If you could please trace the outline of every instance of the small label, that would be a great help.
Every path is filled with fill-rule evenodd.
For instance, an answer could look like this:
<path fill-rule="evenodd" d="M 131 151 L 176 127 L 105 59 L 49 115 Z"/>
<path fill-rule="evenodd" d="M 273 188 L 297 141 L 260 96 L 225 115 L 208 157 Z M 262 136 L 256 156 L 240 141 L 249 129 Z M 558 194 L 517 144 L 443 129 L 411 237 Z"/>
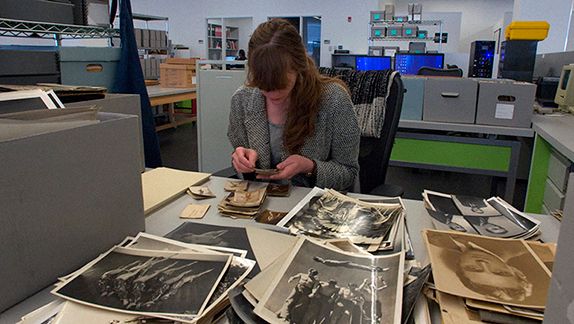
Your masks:
<path fill-rule="evenodd" d="M 498 119 L 512 119 L 513 117 L 514 109 L 514 105 L 510 104 L 496 104 L 495 118 Z"/>

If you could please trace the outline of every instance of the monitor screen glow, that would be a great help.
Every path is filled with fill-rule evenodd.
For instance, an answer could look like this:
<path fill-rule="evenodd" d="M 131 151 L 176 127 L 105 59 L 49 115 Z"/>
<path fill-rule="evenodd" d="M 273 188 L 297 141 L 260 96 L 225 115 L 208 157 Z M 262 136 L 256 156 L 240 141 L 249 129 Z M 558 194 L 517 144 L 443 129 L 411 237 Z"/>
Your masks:
<path fill-rule="evenodd" d="M 391 58 L 384 56 L 355 56 L 355 61 L 356 71 L 380 70 L 384 70 L 391 69 Z"/>
<path fill-rule="evenodd" d="M 395 56 L 395 70 L 399 71 L 403 75 L 416 75 L 419 69 L 424 66 L 428 67 L 439 68 L 443 69 L 444 61 L 444 54 L 430 54 L 428 53 L 424 54 L 402 53 L 396 53 Z"/>

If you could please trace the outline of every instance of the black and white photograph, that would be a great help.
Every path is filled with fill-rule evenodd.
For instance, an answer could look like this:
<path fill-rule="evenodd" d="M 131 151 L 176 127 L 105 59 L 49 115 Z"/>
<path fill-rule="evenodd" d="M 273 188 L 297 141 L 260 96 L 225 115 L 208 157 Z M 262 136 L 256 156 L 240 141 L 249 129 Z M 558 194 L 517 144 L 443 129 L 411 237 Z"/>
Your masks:
<path fill-rule="evenodd" d="M 463 216 L 476 216 L 483 217 L 496 216 L 501 214 L 488 203 L 485 199 L 478 197 L 463 195 L 452 195 L 453 201 Z"/>
<path fill-rule="evenodd" d="M 304 205 L 294 213 L 295 208 L 286 216 L 288 220 L 284 222 L 284 226 L 289 228 L 290 232 L 294 234 L 303 234 L 323 238 L 347 238 L 356 244 L 380 244 L 392 227 L 394 223 L 404 211 L 400 204 L 376 204 L 363 202 L 343 195 L 333 190 L 326 190 L 319 198 L 315 196 L 309 197 L 308 207 Z"/>
<path fill-rule="evenodd" d="M 330 248 L 301 238 L 256 307 L 254 312 L 270 323 L 400 323 L 403 274 L 403 253 L 379 257 L 355 255 Z"/>
<path fill-rule="evenodd" d="M 201 313 L 221 280 L 230 263 L 232 256 L 225 254 L 207 254 L 142 250 L 117 247 L 100 257 L 87 269 L 51 292 L 60 297 L 92 306 L 138 314 L 153 314 L 194 316 Z"/>
<path fill-rule="evenodd" d="M 171 232 L 164 236 L 168 238 L 186 243 L 198 244 L 223 247 L 239 249 L 247 251 L 246 259 L 256 260 L 255 256 L 246 232 L 245 228 L 235 227 L 230 227 L 190 222 L 186 222 L 181 225 Z M 256 264 L 251 275 L 254 275 L 260 272 L 260 267 Z"/>
<path fill-rule="evenodd" d="M 423 234 L 431 262 L 436 288 L 440 291 L 458 296 L 530 308 L 544 308 L 546 301 L 549 284 L 550 274 L 542 263 L 532 253 L 523 240 L 502 239 L 452 232 L 425 230 Z"/>
<path fill-rule="evenodd" d="M 224 253 L 233 254 L 234 256 L 244 258 L 247 254 L 246 250 L 224 247 L 196 244 L 186 243 L 179 241 L 140 232 L 126 247 L 144 250 L 156 250 L 179 251 L 190 250 L 194 252 L 205 253 Z"/>
<path fill-rule="evenodd" d="M 538 231 L 539 222 L 533 220 L 496 196 L 485 200 L 481 198 L 464 196 L 456 196 L 425 190 L 423 194 L 428 213 L 432 219 L 433 224 L 436 229 L 443 230 L 449 230 L 471 234 L 476 234 L 493 237 L 508 238 L 527 238 L 535 235 Z M 479 206 L 484 201 L 489 207 L 482 206 L 483 214 L 477 213 L 468 216 L 470 208 L 462 206 L 458 201 L 462 200 L 467 205 Z M 462 208 L 469 209 L 464 212 Z"/>

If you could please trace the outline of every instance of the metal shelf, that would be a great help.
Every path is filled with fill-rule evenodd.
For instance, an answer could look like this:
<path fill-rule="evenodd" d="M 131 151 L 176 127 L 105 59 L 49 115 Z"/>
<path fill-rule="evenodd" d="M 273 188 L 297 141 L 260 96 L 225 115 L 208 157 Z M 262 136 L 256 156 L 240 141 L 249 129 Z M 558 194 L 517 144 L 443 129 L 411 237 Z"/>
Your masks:
<path fill-rule="evenodd" d="M 443 21 L 437 20 L 430 20 L 406 21 L 402 22 L 396 21 L 390 21 L 386 21 L 374 22 L 370 22 L 370 24 L 375 25 L 389 26 L 396 25 L 418 25 L 422 26 L 441 25 Z"/>
<path fill-rule="evenodd" d="M 151 21 L 168 21 L 168 17 L 154 16 L 150 15 L 140 14 L 135 13 L 131 15 L 134 20 Z"/>
<path fill-rule="evenodd" d="M 57 35 L 61 38 L 71 38 L 75 39 L 84 38 L 102 38 L 119 37 L 119 30 L 111 28 L 95 26 L 88 26 L 46 23 L 6 19 L 0 18 L 0 36 L 19 37 L 29 37 L 52 38 Z"/>
<path fill-rule="evenodd" d="M 433 41 L 435 40 L 434 36 L 433 38 L 428 38 L 408 37 L 398 37 L 388 36 L 390 37 L 384 36 L 386 37 L 370 37 L 369 40 L 374 41 Z"/>

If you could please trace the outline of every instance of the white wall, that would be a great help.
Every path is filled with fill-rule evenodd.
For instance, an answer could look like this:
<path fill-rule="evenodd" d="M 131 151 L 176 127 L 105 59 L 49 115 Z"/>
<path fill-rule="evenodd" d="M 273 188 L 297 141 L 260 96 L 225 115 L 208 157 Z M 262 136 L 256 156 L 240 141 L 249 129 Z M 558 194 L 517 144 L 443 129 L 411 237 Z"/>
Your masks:
<path fill-rule="evenodd" d="M 502 19 L 505 12 L 513 10 L 514 0 L 414 0 L 380 0 L 378 5 L 384 8 L 384 4 L 394 4 L 396 13 L 406 13 L 408 9 L 408 3 L 421 3 L 423 6 L 423 19 L 429 19 L 425 13 L 436 12 L 460 12 L 462 16 L 461 19 L 461 25 L 459 47 L 456 51 L 461 52 L 468 52 L 470 49 L 470 43 L 475 40 L 492 40 L 492 31 L 491 26 L 501 19 Z M 448 31 L 450 40 L 450 31 L 446 30 Z M 539 1 L 544 2 L 544 0 Z"/>

